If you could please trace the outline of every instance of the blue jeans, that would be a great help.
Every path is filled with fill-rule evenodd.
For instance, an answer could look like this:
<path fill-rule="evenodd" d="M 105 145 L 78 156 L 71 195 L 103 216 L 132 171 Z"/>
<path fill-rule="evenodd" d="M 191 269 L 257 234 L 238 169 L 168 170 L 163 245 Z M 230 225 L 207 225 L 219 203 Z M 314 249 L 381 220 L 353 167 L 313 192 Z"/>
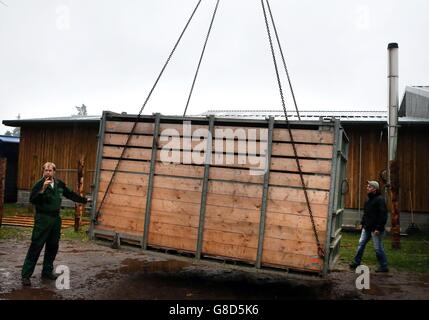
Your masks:
<path fill-rule="evenodd" d="M 354 260 L 355 263 L 359 265 L 361 264 L 362 256 L 363 256 L 366 245 L 372 237 L 373 242 L 377 258 L 381 268 L 383 269 L 387 269 L 388 265 L 386 254 L 385 255 L 382 239 L 384 232 L 382 232 L 378 235 L 376 235 L 370 231 L 366 231 L 363 227 L 361 234 L 357 251 Z"/>

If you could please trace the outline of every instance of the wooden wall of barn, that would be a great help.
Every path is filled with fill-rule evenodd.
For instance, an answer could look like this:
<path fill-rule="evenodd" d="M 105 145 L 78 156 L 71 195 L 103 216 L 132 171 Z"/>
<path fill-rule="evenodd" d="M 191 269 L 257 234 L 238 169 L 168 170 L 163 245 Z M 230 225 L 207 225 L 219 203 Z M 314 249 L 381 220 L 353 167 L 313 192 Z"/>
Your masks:
<path fill-rule="evenodd" d="M 349 191 L 345 197 L 346 203 L 345 208 L 356 209 L 362 208 L 367 197 L 366 192 L 366 180 L 377 180 L 381 182 L 380 174 L 382 170 L 387 169 L 387 131 L 386 127 L 380 124 L 374 125 L 365 124 L 361 125 L 351 125 L 343 124 L 346 132 L 350 140 L 349 157 L 347 170 L 347 174 L 349 181 Z M 410 126 L 404 126 L 399 128 L 398 151 L 398 158 L 400 165 L 400 181 L 401 185 L 400 194 L 400 201 L 401 211 L 410 211 L 412 206 L 414 212 L 429 212 L 429 198 L 426 190 L 429 190 L 429 170 L 425 170 L 429 157 L 429 127 L 416 125 Z M 359 168 L 361 162 L 361 180 L 359 181 Z M 361 158 L 359 153 L 360 146 L 361 140 Z M 360 183 L 360 200 L 359 197 L 359 185 Z M 384 182 L 380 185 L 384 188 Z"/>
<path fill-rule="evenodd" d="M 85 161 L 85 166 L 84 189 L 85 193 L 91 192 L 91 187 L 95 170 L 97 144 L 98 124 L 55 124 L 32 126 L 21 126 L 21 132 L 18 177 L 18 189 L 23 190 L 30 190 L 35 181 L 41 177 L 43 163 L 50 161 L 55 163 L 57 167 L 56 176 L 64 181 L 73 190 L 77 190 L 77 165 L 80 157 L 84 155 Z"/>

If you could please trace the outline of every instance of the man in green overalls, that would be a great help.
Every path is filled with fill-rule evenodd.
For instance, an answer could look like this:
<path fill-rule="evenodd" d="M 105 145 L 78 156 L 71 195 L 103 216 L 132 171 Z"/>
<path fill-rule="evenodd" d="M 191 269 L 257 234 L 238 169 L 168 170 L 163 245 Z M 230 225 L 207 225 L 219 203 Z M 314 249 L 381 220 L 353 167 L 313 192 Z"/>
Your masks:
<path fill-rule="evenodd" d="M 61 223 L 60 212 L 62 196 L 64 196 L 72 201 L 87 204 L 87 199 L 78 195 L 66 187 L 65 183 L 58 179 L 54 178 L 56 168 L 54 163 L 48 162 L 43 165 L 43 176 L 33 187 L 30 196 L 30 202 L 35 205 L 36 211 L 30 247 L 26 256 L 22 270 L 22 284 L 25 286 L 31 286 L 30 278 L 33 273 L 42 249 L 45 245 L 45 249 L 42 273 L 42 279 L 56 280 L 57 276 L 53 271 L 53 263 L 58 251 L 61 232 Z"/>

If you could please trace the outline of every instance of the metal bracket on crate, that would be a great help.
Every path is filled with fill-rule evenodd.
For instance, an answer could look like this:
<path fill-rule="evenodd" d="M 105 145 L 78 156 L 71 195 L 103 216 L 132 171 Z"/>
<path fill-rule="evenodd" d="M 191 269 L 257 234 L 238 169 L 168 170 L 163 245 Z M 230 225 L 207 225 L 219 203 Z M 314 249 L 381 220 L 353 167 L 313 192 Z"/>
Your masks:
<path fill-rule="evenodd" d="M 113 241 L 111 247 L 111 248 L 115 249 L 119 249 L 121 245 L 121 243 L 120 234 L 116 232 L 114 236 Z"/>

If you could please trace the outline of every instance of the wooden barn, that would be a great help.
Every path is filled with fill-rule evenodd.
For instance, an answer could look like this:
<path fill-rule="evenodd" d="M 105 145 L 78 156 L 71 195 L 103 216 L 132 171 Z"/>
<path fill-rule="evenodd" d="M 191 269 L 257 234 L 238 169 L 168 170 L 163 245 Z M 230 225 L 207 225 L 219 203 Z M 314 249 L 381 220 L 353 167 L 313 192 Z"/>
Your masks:
<path fill-rule="evenodd" d="M 6 159 L 6 170 L 4 190 L 4 202 L 9 203 L 13 203 L 17 201 L 17 174 L 19 142 L 19 137 L 9 136 L 0 136 L 0 158 Z"/>
<path fill-rule="evenodd" d="M 84 193 L 90 193 L 95 167 L 97 139 L 100 117 L 80 116 L 73 116 L 71 117 L 9 120 L 3 121 L 3 124 L 14 127 L 20 127 L 21 136 L 20 137 L 19 150 L 18 169 L 16 182 L 18 190 L 18 203 L 24 204 L 28 203 L 29 193 L 33 184 L 42 174 L 42 166 L 44 162 L 51 161 L 57 165 L 57 177 L 63 180 L 73 189 L 77 189 L 77 175 L 78 161 L 84 158 Z M 68 204 L 67 200 L 64 204 Z"/>

